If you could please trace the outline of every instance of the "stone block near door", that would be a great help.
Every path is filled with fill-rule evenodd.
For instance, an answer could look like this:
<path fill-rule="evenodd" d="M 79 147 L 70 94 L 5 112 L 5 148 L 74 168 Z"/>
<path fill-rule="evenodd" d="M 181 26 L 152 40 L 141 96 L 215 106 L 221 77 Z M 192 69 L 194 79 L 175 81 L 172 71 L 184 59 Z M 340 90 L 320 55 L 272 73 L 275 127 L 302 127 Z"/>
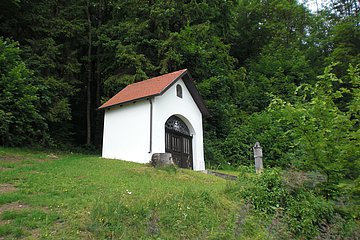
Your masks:
<path fill-rule="evenodd" d="M 155 167 L 164 167 L 174 165 L 171 153 L 154 153 L 152 156 L 151 161 L 151 165 Z"/>

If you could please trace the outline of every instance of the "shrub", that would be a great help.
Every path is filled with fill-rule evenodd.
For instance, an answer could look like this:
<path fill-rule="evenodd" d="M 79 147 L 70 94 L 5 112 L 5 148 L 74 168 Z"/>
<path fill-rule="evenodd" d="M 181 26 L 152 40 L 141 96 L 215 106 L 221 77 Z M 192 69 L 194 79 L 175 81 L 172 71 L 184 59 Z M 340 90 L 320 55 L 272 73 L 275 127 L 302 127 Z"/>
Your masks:
<path fill-rule="evenodd" d="M 254 207 L 255 213 L 264 217 L 269 224 L 269 232 L 274 238 L 281 239 L 281 234 L 285 238 L 291 235 L 301 238 L 312 239 L 318 234 L 320 225 L 324 219 L 331 219 L 334 214 L 333 208 L 333 204 L 322 197 L 318 196 L 304 185 L 305 181 L 294 184 L 293 180 L 299 178 L 299 174 L 288 174 L 285 176 L 282 170 L 276 168 L 272 169 L 267 169 L 262 175 L 255 175 L 253 169 L 249 168 L 242 168 L 237 184 L 229 184 L 227 188 L 227 192 L 234 195 L 239 198 L 243 198 Z"/>

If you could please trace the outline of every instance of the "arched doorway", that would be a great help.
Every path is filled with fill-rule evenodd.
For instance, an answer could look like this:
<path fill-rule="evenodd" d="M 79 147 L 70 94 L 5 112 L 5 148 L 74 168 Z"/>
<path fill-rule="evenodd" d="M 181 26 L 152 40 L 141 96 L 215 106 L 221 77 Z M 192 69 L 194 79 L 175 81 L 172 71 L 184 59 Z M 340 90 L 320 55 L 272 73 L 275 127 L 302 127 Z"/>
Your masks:
<path fill-rule="evenodd" d="M 171 116 L 165 123 L 165 151 L 172 154 L 173 162 L 178 166 L 182 168 L 193 168 L 192 151 L 192 137 L 190 134 L 189 128 L 187 126 L 179 117 L 175 116 Z"/>

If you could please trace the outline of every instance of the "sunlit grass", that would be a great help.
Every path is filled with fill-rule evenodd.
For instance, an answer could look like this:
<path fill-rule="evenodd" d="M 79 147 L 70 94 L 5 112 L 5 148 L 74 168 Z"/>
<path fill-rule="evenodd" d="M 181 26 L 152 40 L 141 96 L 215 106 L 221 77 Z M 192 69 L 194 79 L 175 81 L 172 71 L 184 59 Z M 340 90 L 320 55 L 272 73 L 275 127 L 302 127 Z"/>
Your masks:
<path fill-rule="evenodd" d="M 15 203 L 15 208 L 0 212 L 0 236 L 9 238 L 26 237 L 35 239 L 43 237 L 48 237 L 52 239 L 77 239 L 81 238 L 112 239 L 122 238 L 127 239 L 141 238 L 146 239 L 152 238 L 171 239 L 201 239 L 205 238 L 222 239 L 234 239 L 234 227 L 236 214 L 239 204 L 231 200 L 224 195 L 226 180 L 211 175 L 184 169 L 155 169 L 150 166 L 117 160 L 103 159 L 98 156 L 77 154 L 56 154 L 24 149 L 0 148 L 0 184 L 8 183 L 15 187 L 16 191 L 0 193 L 0 209 Z M 27 207 L 22 209 L 17 209 L 16 204 L 20 204 Z"/>

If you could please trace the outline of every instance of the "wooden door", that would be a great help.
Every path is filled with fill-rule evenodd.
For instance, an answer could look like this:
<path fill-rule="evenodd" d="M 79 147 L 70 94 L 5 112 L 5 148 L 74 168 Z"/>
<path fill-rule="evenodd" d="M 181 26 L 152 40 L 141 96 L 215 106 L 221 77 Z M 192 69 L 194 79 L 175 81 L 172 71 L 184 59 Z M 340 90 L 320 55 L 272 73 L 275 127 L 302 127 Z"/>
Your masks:
<path fill-rule="evenodd" d="M 192 136 L 190 136 L 189 130 L 184 122 L 176 116 L 171 116 L 168 120 L 165 125 L 165 151 L 172 154 L 173 162 L 178 166 L 182 168 L 188 168 L 193 169 L 192 150 Z"/>

